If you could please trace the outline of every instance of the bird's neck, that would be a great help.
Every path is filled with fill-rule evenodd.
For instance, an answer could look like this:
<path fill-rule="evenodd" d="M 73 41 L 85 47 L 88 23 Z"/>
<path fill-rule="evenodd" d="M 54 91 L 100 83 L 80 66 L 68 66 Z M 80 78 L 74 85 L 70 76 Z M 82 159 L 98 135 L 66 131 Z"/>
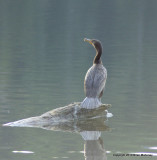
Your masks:
<path fill-rule="evenodd" d="M 103 62 L 101 62 L 102 48 L 98 48 L 100 49 L 96 49 L 96 56 L 94 58 L 93 63 L 96 64 L 101 64 Z"/>

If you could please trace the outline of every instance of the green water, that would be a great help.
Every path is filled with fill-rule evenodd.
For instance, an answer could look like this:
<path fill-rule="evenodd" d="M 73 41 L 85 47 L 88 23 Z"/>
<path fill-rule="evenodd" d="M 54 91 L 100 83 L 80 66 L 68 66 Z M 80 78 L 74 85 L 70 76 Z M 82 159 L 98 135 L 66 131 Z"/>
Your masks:
<path fill-rule="evenodd" d="M 87 70 L 92 64 L 93 58 L 95 54 L 93 47 L 83 41 L 83 38 L 96 38 L 102 41 L 103 49 L 102 61 L 108 72 L 108 77 L 102 102 L 112 104 L 112 108 L 109 111 L 115 115 L 106 122 L 110 129 L 101 133 L 101 138 L 103 142 L 105 155 L 108 159 L 118 159 L 112 154 L 121 153 L 152 153 L 157 154 L 157 110 L 156 106 L 157 102 L 157 28 L 157 1 L 151 0 L 110 0 L 101 0 L 92 2 L 88 0 L 70 0 L 64 1 L 58 0 L 13 0 L 0 0 L 0 124 L 42 114 L 43 113 L 58 107 L 64 106 L 72 102 L 81 101 L 84 99 L 83 83 L 85 74 Z M 83 151 L 85 142 L 80 134 L 31 128 L 0 127 L 0 159 L 3 160 L 45 160 L 58 159 L 81 160 L 85 159 Z M 15 151 L 30 151 L 33 153 L 20 153 Z M 138 159 L 142 159 L 143 157 L 136 157 Z M 127 158 L 134 159 L 135 157 L 129 157 Z M 151 157 L 144 157 L 145 160 Z"/>

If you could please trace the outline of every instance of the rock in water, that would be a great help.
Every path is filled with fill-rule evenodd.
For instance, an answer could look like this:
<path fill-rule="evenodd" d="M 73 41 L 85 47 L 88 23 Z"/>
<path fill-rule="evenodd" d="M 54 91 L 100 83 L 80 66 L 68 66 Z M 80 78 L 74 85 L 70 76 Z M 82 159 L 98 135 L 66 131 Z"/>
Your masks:
<path fill-rule="evenodd" d="M 100 117 L 108 117 L 108 114 L 107 109 L 112 105 L 108 104 L 102 104 L 99 108 L 91 109 L 85 109 L 80 107 L 81 102 L 75 102 L 73 103 L 68 105 L 64 107 L 57 108 L 48 112 L 45 113 L 40 116 L 32 117 L 5 124 L 2 126 L 8 126 L 27 127 L 38 127 L 43 128 L 43 126 L 50 125 L 50 124 L 54 126 L 62 123 L 74 121 L 79 121 L 83 120 L 92 119 Z"/>

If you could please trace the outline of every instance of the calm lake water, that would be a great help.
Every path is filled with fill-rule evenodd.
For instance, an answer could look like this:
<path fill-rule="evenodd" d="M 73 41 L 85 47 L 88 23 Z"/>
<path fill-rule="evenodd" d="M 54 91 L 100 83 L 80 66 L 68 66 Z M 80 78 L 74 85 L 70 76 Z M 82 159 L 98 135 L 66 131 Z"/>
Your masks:
<path fill-rule="evenodd" d="M 81 102 L 84 98 L 83 82 L 85 74 L 87 70 L 92 64 L 93 58 L 95 54 L 93 47 L 83 41 L 83 37 L 100 39 L 103 45 L 102 61 L 108 72 L 108 77 L 102 102 L 112 104 L 110 111 L 114 116 L 105 122 L 109 129 L 101 132 L 101 140 L 89 141 L 85 141 L 79 133 L 75 133 L 58 131 L 53 131 L 35 128 L 0 127 L 0 160 L 47 160 L 58 159 L 81 160 L 85 159 L 84 152 L 85 147 L 87 159 L 92 159 L 90 152 L 93 145 L 95 159 L 118 159 L 115 154 L 141 153 L 154 154 L 151 159 L 156 159 L 157 153 L 157 65 L 157 1 L 151 0 L 111 0 L 87 1 L 79 0 L 68 0 L 64 1 L 56 0 L 27 0 L 23 1 L 19 0 L 0 0 L 0 124 L 25 118 L 39 115 L 55 108 L 64 106 L 73 102 Z M 132 157 L 130 156 L 126 159 L 150 159 L 150 156 L 140 157 Z"/>

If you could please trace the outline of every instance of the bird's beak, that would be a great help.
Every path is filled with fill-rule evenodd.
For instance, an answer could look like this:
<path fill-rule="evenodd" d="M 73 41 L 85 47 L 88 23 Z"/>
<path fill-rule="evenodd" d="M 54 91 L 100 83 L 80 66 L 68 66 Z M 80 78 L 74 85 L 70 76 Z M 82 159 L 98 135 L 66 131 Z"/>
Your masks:
<path fill-rule="evenodd" d="M 92 46 L 93 44 L 91 39 L 84 38 L 84 42 L 85 41 L 91 44 Z"/>

